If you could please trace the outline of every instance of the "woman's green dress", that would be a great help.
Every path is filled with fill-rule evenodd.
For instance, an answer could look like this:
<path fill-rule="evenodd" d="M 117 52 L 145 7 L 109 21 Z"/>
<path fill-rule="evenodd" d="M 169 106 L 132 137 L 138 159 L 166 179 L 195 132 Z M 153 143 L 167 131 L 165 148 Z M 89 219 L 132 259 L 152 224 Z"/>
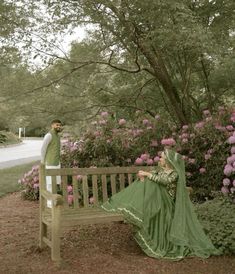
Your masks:
<path fill-rule="evenodd" d="M 151 178 L 143 181 L 137 180 L 120 192 L 112 196 L 107 202 L 102 205 L 102 208 L 107 211 L 112 211 L 121 212 L 124 216 L 126 221 L 134 225 L 135 229 L 135 233 L 134 237 L 141 248 L 148 256 L 156 258 L 163 258 L 175 260 L 179 260 L 187 256 L 196 256 L 206 258 L 212 255 L 219 255 L 219 251 L 214 247 L 210 240 L 205 234 L 198 220 L 186 189 L 185 180 L 184 162 L 179 154 L 171 150 L 167 150 L 165 153 L 168 160 L 175 169 L 170 171 L 161 169 L 157 172 L 153 172 Z"/>

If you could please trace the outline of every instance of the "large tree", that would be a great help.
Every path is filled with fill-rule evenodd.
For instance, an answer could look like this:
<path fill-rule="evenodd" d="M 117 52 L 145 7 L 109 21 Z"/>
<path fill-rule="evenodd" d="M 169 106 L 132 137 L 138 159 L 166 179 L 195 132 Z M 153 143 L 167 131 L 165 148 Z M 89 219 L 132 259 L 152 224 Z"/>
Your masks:
<path fill-rule="evenodd" d="M 103 42 L 103 59 L 94 58 L 85 62 L 104 64 L 131 74 L 137 74 L 144 71 L 156 80 L 159 88 L 155 87 L 157 95 L 160 88 L 164 94 L 168 103 L 176 118 L 182 124 L 189 122 L 193 112 L 198 112 L 198 92 L 195 88 L 200 90 L 207 103 L 203 107 L 213 108 L 216 95 L 212 89 L 209 78 L 216 62 L 221 62 L 220 55 L 231 55 L 232 32 L 234 28 L 234 17 L 233 12 L 235 5 L 234 1 L 229 0 L 219 1 L 206 1 L 202 0 L 194 1 L 187 0 L 183 1 L 171 0 L 162 1 L 120 0 L 115 1 L 105 0 L 87 0 L 81 1 L 64 0 L 60 1 L 43 1 L 47 6 L 47 12 L 52 15 L 55 28 L 75 27 L 81 24 L 89 24 L 94 26 L 93 37 Z M 202 84 L 191 85 L 195 82 Z"/>

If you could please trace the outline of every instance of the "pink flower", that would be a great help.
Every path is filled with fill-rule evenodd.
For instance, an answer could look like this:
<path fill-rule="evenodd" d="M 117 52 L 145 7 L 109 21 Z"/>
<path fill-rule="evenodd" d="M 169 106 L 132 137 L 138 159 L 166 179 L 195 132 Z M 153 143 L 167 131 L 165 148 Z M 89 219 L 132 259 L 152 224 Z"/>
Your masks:
<path fill-rule="evenodd" d="M 235 154 L 235 147 L 234 145 L 231 149 L 231 154 Z"/>
<path fill-rule="evenodd" d="M 78 181 L 82 180 L 82 175 L 77 175 L 76 178 Z"/>
<path fill-rule="evenodd" d="M 190 138 L 194 138 L 195 136 L 195 134 L 193 132 L 191 135 L 190 133 Z"/>
<path fill-rule="evenodd" d="M 154 159 L 154 162 L 158 162 L 160 159 L 159 155 L 158 157 L 157 155 Z"/>
<path fill-rule="evenodd" d="M 226 128 L 228 131 L 233 131 L 234 129 L 235 128 L 231 125 L 227 125 Z"/>
<path fill-rule="evenodd" d="M 124 119 L 120 119 L 118 123 L 119 123 L 120 127 L 121 126 L 126 124 L 126 120 Z"/>
<path fill-rule="evenodd" d="M 231 187 L 233 188 L 230 188 L 230 191 L 232 194 L 235 193 L 235 187 Z"/>
<path fill-rule="evenodd" d="M 90 204 L 94 204 L 95 200 L 95 198 L 93 196 L 89 198 L 89 202 Z"/>
<path fill-rule="evenodd" d="M 68 204 L 71 205 L 73 204 L 73 201 L 74 199 L 72 194 L 69 194 L 67 197 Z"/>
<path fill-rule="evenodd" d="M 73 189 L 72 185 L 68 185 L 67 188 L 67 192 L 69 193 L 73 191 Z"/>
<path fill-rule="evenodd" d="M 155 119 L 158 120 L 160 119 L 160 115 L 155 115 Z"/>
<path fill-rule="evenodd" d="M 233 171 L 233 167 L 230 165 L 226 165 L 224 169 L 224 173 L 226 176 L 230 176 Z"/>
<path fill-rule="evenodd" d="M 39 185 L 40 184 L 37 183 L 33 184 L 33 188 L 36 189 L 40 188 L 39 187 Z"/>
<path fill-rule="evenodd" d="M 204 168 L 200 168 L 199 171 L 201 174 L 205 173 L 206 171 L 206 169 Z"/>
<path fill-rule="evenodd" d="M 207 154 L 204 156 L 205 160 L 209 160 L 211 158 L 211 154 Z"/>
<path fill-rule="evenodd" d="M 224 131 L 226 130 L 226 128 L 220 125 L 215 125 L 215 127 L 217 130 Z"/>
<path fill-rule="evenodd" d="M 147 159 L 146 163 L 148 164 L 146 165 L 151 165 L 155 162 L 151 159 Z"/>
<path fill-rule="evenodd" d="M 229 192 L 228 188 L 224 186 L 221 188 L 221 192 L 224 194 L 228 194 Z"/>
<path fill-rule="evenodd" d="M 149 120 L 145 119 L 144 118 L 143 123 L 144 125 L 148 125 L 149 124 Z"/>
<path fill-rule="evenodd" d="M 226 178 L 224 179 L 223 180 L 223 185 L 225 186 L 229 186 L 230 184 L 230 179 Z"/>
<path fill-rule="evenodd" d="M 204 110 L 203 113 L 205 115 L 210 115 L 210 111 L 208 110 Z"/>
<path fill-rule="evenodd" d="M 143 163 L 143 160 L 141 158 L 137 158 L 135 161 L 135 164 L 140 165 L 144 164 Z"/>
<path fill-rule="evenodd" d="M 208 151 L 207 149 L 207 154 L 212 154 L 213 153 L 213 149 L 209 149 Z"/>
<path fill-rule="evenodd" d="M 197 161 L 193 158 L 189 158 L 188 161 L 190 164 L 193 164 Z"/>
<path fill-rule="evenodd" d="M 232 183 L 233 185 L 235 188 L 235 181 L 234 179 Z"/>
<path fill-rule="evenodd" d="M 182 143 L 186 144 L 187 142 L 188 144 L 188 139 L 187 138 L 183 138 L 182 141 Z"/>
<path fill-rule="evenodd" d="M 164 145 L 172 146 L 176 144 L 175 140 L 173 138 L 169 138 L 167 139 L 163 139 L 161 140 L 161 144 Z"/>
<path fill-rule="evenodd" d="M 157 147 L 158 145 L 158 144 L 157 140 L 152 140 L 150 146 L 153 147 Z"/>
<path fill-rule="evenodd" d="M 99 123 L 101 125 L 106 125 L 107 124 L 107 120 L 100 120 Z"/>
<path fill-rule="evenodd" d="M 183 125 L 182 129 L 185 130 L 186 130 L 190 127 L 187 125 Z"/>
<path fill-rule="evenodd" d="M 189 134 L 188 136 L 188 133 L 184 133 L 180 136 L 183 138 L 188 138 Z"/>
<path fill-rule="evenodd" d="M 106 112 L 101 112 L 101 116 L 103 117 L 107 117 L 109 115 L 108 112 L 104 111 Z"/>
<path fill-rule="evenodd" d="M 149 159 L 150 155 L 145 153 L 146 154 L 142 154 L 140 157 L 142 160 L 147 161 L 145 160 Z"/>
<path fill-rule="evenodd" d="M 227 158 L 227 164 L 233 164 L 231 163 L 235 162 L 235 154 L 233 154 L 233 155 Z"/>
<path fill-rule="evenodd" d="M 204 122 L 202 121 L 195 124 L 195 129 L 199 129 L 204 127 Z"/>
<path fill-rule="evenodd" d="M 229 136 L 228 143 L 231 144 L 235 144 L 235 136 L 231 136 L 230 138 Z"/>

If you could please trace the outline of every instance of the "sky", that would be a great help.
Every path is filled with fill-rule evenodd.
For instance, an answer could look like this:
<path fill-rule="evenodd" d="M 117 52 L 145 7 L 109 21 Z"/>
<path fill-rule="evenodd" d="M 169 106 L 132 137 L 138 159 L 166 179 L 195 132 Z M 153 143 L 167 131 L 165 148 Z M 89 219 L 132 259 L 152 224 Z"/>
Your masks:
<path fill-rule="evenodd" d="M 65 57 L 65 53 L 66 54 L 70 51 L 71 47 L 71 43 L 75 41 L 80 42 L 87 36 L 87 32 L 85 27 L 78 27 L 74 29 L 72 34 L 68 33 L 63 35 L 58 35 L 56 40 L 56 44 L 52 46 L 48 52 L 50 54 L 55 54 L 61 57 Z M 42 52 L 38 55 L 37 47 L 38 48 L 40 49 L 40 43 L 37 43 L 37 39 L 34 40 L 34 45 L 35 49 L 31 53 L 29 59 L 29 63 L 30 67 L 34 70 L 35 69 L 42 68 L 46 65 L 43 63 L 43 59 L 42 57 L 47 55 Z"/>

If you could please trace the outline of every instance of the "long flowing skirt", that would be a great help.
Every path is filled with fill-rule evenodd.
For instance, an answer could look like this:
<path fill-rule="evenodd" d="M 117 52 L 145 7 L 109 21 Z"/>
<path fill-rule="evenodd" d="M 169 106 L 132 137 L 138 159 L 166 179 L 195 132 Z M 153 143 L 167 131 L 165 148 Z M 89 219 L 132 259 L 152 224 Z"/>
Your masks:
<path fill-rule="evenodd" d="M 170 196 L 165 186 L 156 183 L 147 179 L 142 182 L 137 180 L 120 192 L 114 195 L 106 202 L 102 206 L 103 209 L 107 211 L 120 212 L 124 215 L 126 221 L 134 225 L 134 237 L 141 248 L 148 256 L 156 258 L 164 258 L 174 260 L 179 260 L 187 256 L 199 256 L 204 258 L 210 255 L 200 254 L 192 248 L 194 247 L 175 244 L 171 239 L 170 234 L 175 205 L 174 198 Z"/>

